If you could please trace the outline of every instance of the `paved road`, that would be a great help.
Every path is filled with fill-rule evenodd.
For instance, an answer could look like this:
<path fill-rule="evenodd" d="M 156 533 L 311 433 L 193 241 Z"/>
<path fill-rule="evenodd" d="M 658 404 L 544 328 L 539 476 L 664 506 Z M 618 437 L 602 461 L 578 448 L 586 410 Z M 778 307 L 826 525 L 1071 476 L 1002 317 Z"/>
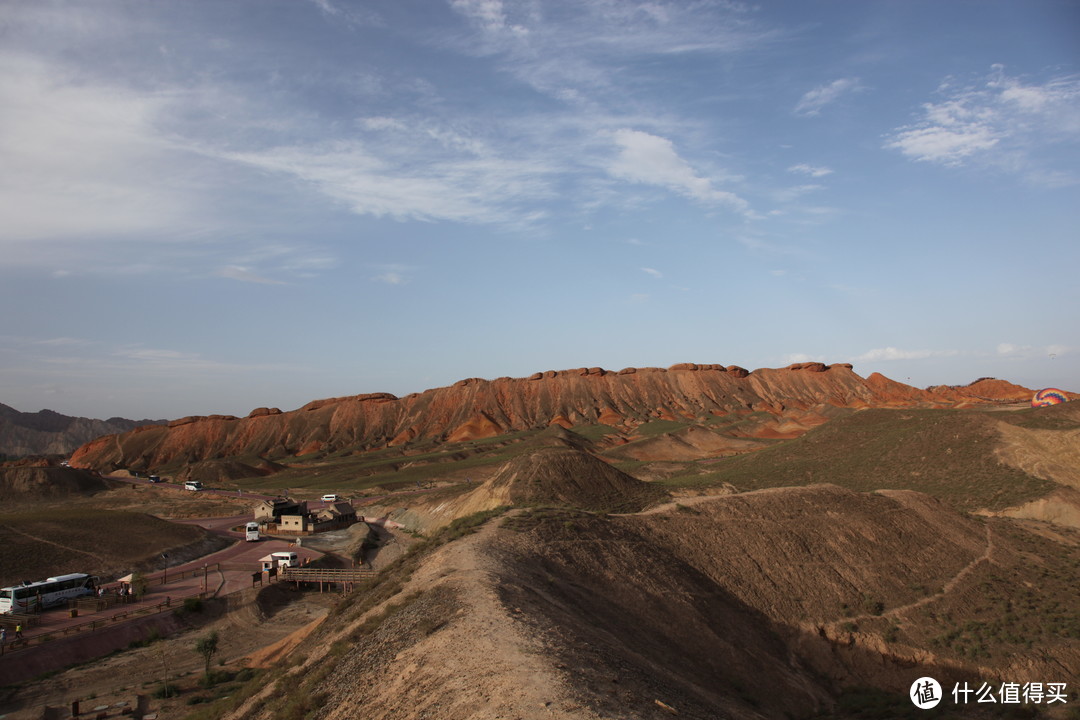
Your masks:
<path fill-rule="evenodd" d="M 351 499 L 345 496 L 341 496 L 344 501 L 351 502 L 354 506 L 374 504 L 382 500 L 389 498 L 424 494 L 441 489 L 437 487 L 404 490 L 397 492 L 374 496 L 361 496 Z M 241 490 L 231 490 L 216 488 L 205 488 L 197 494 L 207 494 L 228 497 L 248 498 L 254 500 L 271 500 L 280 496 L 274 495 L 267 495 Z M 174 483 L 151 483 L 145 478 L 133 478 L 113 476 L 103 476 L 107 479 L 117 482 L 145 485 L 153 487 L 177 489 L 182 489 L 182 485 Z M 317 499 L 307 500 L 309 507 L 323 507 L 330 504 Z"/>
<path fill-rule="evenodd" d="M 302 561 L 311 561 L 323 555 L 318 550 L 295 546 L 285 540 L 265 539 L 257 542 L 238 542 L 227 548 L 187 563 L 147 575 L 148 583 L 147 592 L 141 600 L 115 606 L 99 612 L 85 613 L 73 619 L 64 607 L 47 610 L 39 615 L 40 623 L 24 632 L 27 639 L 48 633 L 56 633 L 73 626 L 128 613 L 135 609 L 159 605 L 169 598 L 174 606 L 179 605 L 179 599 L 205 592 L 217 596 L 252 587 L 252 574 L 260 570 L 260 558 L 276 551 L 294 551 Z M 114 594 L 120 583 L 104 584 L 107 594 Z M 228 569 L 216 569 L 217 563 L 229 565 Z M 7 639 L 14 640 L 10 631 Z"/>
<path fill-rule="evenodd" d="M 213 488 L 206 488 L 200 491 L 187 491 L 196 494 L 207 494 L 230 497 L 247 498 L 254 500 L 272 500 L 275 496 L 243 491 L 242 489 L 232 490 Z M 103 478 L 120 483 L 128 483 L 136 485 L 143 485 L 160 488 L 183 489 L 182 485 L 167 482 L 151 483 L 147 478 L 137 477 L 126 477 L 107 475 Z"/>
<path fill-rule="evenodd" d="M 187 563 L 149 574 L 147 592 L 141 600 L 115 606 L 103 611 L 83 614 L 73 619 L 64 607 L 48 610 L 40 614 L 40 623 L 23 632 L 27 640 L 48 633 L 57 633 L 73 626 L 126 614 L 135 609 L 160 605 L 168 598 L 175 606 L 181 598 L 206 592 L 212 595 L 223 595 L 252 586 L 252 574 L 260 570 L 260 559 L 273 552 L 281 550 L 295 551 L 302 561 L 311 562 L 324 554 L 309 547 L 297 546 L 287 540 L 275 539 L 265 536 L 258 542 L 243 542 L 244 532 L 232 529 L 242 527 L 253 516 L 246 514 L 236 516 L 174 520 L 182 523 L 199 525 L 209 531 L 236 540 L 229 547 Z M 424 494 L 438 488 L 427 488 L 358 498 L 352 501 L 355 506 L 370 505 L 389 498 Z M 199 492 L 222 496 L 231 496 L 262 500 L 275 497 L 239 490 L 208 489 Z M 118 482 L 177 489 L 177 484 L 151 483 L 145 478 L 105 477 Z M 114 594 L 120 583 L 105 583 L 106 592 Z M 397 524 L 381 518 L 367 520 L 379 524 Z M 309 501 L 310 506 L 328 505 L 319 501 Z M 228 569 L 214 569 L 216 564 L 227 565 Z M 13 633 L 9 632 L 8 641 L 14 640 Z"/>

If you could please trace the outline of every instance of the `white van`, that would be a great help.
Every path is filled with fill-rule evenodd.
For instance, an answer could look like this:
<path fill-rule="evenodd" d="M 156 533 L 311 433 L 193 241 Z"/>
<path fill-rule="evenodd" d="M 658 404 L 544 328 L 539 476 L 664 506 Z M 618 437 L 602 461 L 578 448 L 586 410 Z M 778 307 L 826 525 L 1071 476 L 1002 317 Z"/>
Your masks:
<path fill-rule="evenodd" d="M 260 538 L 259 533 L 259 524 L 256 522 L 248 522 L 245 527 L 245 541 L 248 542 L 259 541 Z"/>
<path fill-rule="evenodd" d="M 297 553 L 290 551 L 279 551 L 271 554 L 272 557 L 277 559 L 277 563 L 279 567 L 299 567 L 299 561 Z"/>
<path fill-rule="evenodd" d="M 184 485 L 184 490 L 195 491 L 199 491 L 203 490 L 203 484 L 199 481 L 186 481 Z"/>

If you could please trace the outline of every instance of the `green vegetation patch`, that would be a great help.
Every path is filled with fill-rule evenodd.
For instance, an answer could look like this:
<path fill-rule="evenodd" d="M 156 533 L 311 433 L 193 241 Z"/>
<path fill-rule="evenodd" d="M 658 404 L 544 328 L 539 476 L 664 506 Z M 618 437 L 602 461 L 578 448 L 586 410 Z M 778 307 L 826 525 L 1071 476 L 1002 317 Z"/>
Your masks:
<path fill-rule="evenodd" d="M 468 470 L 502 463 L 533 448 L 525 441 L 540 431 L 525 431 L 482 440 L 443 445 L 429 451 L 415 452 L 395 448 L 356 454 L 352 453 L 308 463 L 292 465 L 289 469 L 265 478 L 253 478 L 241 482 L 246 489 L 260 488 L 270 490 L 286 487 L 294 489 L 311 488 L 359 491 L 373 488 L 396 489 L 458 475 Z"/>
<path fill-rule="evenodd" d="M 619 430 L 609 425 L 602 424 L 573 426 L 571 429 L 572 432 L 588 440 L 595 441 L 600 439 L 608 435 L 619 434 Z"/>
<path fill-rule="evenodd" d="M 675 432 L 689 427 L 692 423 L 684 421 L 677 421 L 658 419 L 644 423 L 635 429 L 635 434 L 639 435 L 645 438 L 654 437 L 658 435 Z"/>
<path fill-rule="evenodd" d="M 981 565 L 967 577 L 964 587 L 920 609 L 918 626 L 938 655 L 947 654 L 985 664 L 1004 662 L 1035 647 L 1053 657 L 1056 647 L 1075 648 L 1080 642 L 1080 599 L 1075 590 L 1080 584 L 1080 550 L 1073 546 L 1053 541 L 1031 533 L 1005 520 L 992 522 L 993 532 L 1012 546 L 1022 549 L 1025 561 L 1009 565 Z"/>
<path fill-rule="evenodd" d="M 1000 436 L 994 426 L 998 418 L 979 411 L 934 410 L 867 410 L 823 425 L 794 440 L 782 442 L 760 451 L 697 466 L 664 482 L 676 486 L 710 485 L 728 482 L 743 491 L 774 487 L 831 483 L 858 491 L 885 489 L 910 489 L 931 494 L 962 510 L 1001 509 L 1040 497 L 1057 486 L 999 462 L 993 452 Z"/>

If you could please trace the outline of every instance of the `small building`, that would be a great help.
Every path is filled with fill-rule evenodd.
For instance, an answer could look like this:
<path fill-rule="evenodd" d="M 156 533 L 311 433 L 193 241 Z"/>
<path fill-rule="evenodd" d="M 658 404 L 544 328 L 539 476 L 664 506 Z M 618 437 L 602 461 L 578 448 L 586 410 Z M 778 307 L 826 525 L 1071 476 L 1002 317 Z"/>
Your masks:
<path fill-rule="evenodd" d="M 338 501 L 316 512 L 315 515 L 316 522 L 331 522 L 353 524 L 357 518 L 356 511 L 350 503 L 345 501 Z"/>
<path fill-rule="evenodd" d="M 281 515 L 278 525 L 278 532 L 283 533 L 303 533 L 311 530 L 311 515 L 305 513 L 303 514 L 293 514 Z"/>
<path fill-rule="evenodd" d="M 283 515 L 308 515 L 307 501 L 296 501 L 281 497 L 270 500 L 264 500 L 255 506 L 254 513 L 255 521 L 262 523 L 280 523 Z"/>
<path fill-rule="evenodd" d="M 347 528 L 358 521 L 356 510 L 348 501 L 338 501 L 314 512 L 309 511 L 306 502 L 300 502 L 287 506 L 278 499 L 272 501 L 264 501 L 257 506 L 255 512 L 256 520 L 264 525 L 263 532 L 268 535 L 289 535 L 296 536 Z"/>

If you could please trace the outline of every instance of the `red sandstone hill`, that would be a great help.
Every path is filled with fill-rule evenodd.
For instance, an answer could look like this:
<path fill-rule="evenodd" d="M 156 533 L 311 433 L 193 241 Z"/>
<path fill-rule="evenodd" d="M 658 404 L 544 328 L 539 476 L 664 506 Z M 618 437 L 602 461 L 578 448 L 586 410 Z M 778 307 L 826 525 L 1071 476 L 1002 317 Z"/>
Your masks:
<path fill-rule="evenodd" d="M 455 442 L 556 425 L 567 427 L 605 423 L 627 432 L 654 419 L 700 421 L 710 417 L 761 411 L 785 420 L 796 416 L 806 426 L 826 419 L 834 408 L 901 407 L 951 407 L 959 403 L 995 401 L 999 387 L 917 389 L 875 374 L 864 380 L 847 364 L 800 363 L 780 369 L 746 370 L 736 366 L 685 363 L 666 368 L 628 368 L 615 372 L 596 367 L 536 373 L 528 378 L 466 379 L 452 385 L 398 398 L 385 392 L 314 401 L 293 412 L 258 407 L 245 418 L 226 416 L 190 417 L 93 440 L 74 452 L 71 465 L 109 471 L 118 468 L 155 468 L 223 458 L 278 458 L 353 448 L 363 450 L 398 445 L 413 441 Z M 1012 400 L 1017 393 L 1029 398 L 1032 391 L 1010 385 L 1002 400 Z"/>

